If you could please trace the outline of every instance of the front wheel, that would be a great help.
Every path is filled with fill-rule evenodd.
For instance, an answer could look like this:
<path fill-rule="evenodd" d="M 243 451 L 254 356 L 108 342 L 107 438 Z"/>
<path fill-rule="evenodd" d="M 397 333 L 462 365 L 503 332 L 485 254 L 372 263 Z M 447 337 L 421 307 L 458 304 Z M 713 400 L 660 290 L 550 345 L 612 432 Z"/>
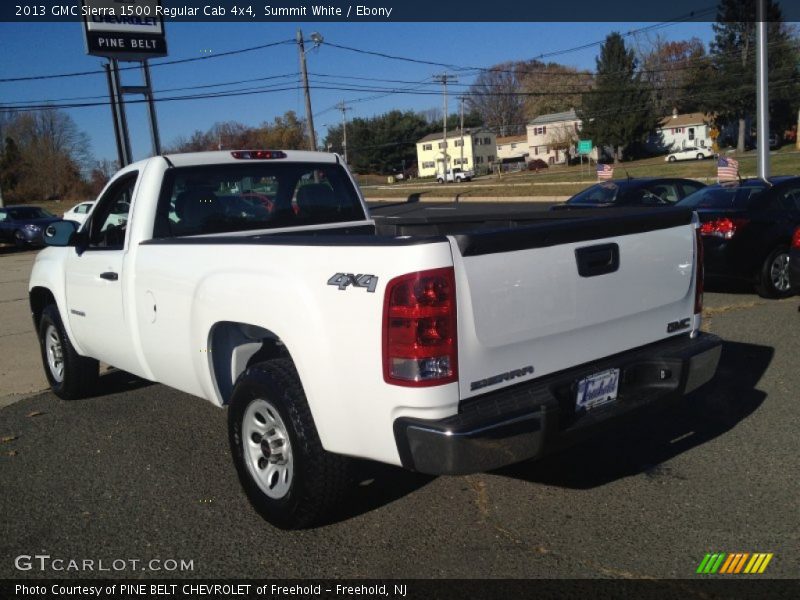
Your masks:
<path fill-rule="evenodd" d="M 756 289 L 759 295 L 766 298 L 782 298 L 792 295 L 792 288 L 789 276 L 789 260 L 790 260 L 788 248 L 781 246 L 771 252 L 762 265 L 756 285 Z"/>
<path fill-rule="evenodd" d="M 14 244 L 15 248 L 20 250 L 26 248 L 26 242 L 24 236 L 22 232 L 18 230 L 16 230 L 13 235 Z"/>
<path fill-rule="evenodd" d="M 350 459 L 323 450 L 304 392 L 293 364 L 289 359 L 277 359 L 250 366 L 239 378 L 233 391 L 228 418 L 230 447 L 240 482 L 250 502 L 268 522 L 285 529 L 306 528 L 323 521 L 341 502 L 349 486 Z"/>
<path fill-rule="evenodd" d="M 445 181 L 441 178 L 438 178 L 437 181 L 439 184 L 443 184 L 444 182 Z"/>
<path fill-rule="evenodd" d="M 99 364 L 97 360 L 79 355 L 73 346 L 68 337 L 56 305 L 51 304 L 44 309 L 39 324 L 39 338 L 44 369 L 49 383 L 53 392 L 61 398 L 69 400 L 90 396 L 95 391 L 99 372 Z"/>
<path fill-rule="evenodd" d="M 699 160 L 704 160 L 705 158 L 704 154 L 698 153 L 696 157 L 698 161 Z"/>

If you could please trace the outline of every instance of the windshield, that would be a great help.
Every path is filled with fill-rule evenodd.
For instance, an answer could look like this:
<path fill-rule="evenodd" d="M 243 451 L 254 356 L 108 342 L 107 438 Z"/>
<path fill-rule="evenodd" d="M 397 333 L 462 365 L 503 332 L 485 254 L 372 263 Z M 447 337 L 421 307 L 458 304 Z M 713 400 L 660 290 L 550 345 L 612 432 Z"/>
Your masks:
<path fill-rule="evenodd" d="M 14 208 L 9 208 L 7 212 L 10 217 L 15 220 L 28 220 L 49 218 L 53 218 L 55 215 L 39 207 L 18 207 Z"/>
<path fill-rule="evenodd" d="M 596 184 L 577 194 L 568 200 L 566 204 L 609 204 L 614 202 L 620 189 L 619 185 L 613 182 L 604 182 Z"/>
<path fill-rule="evenodd" d="M 158 207 L 153 237 L 173 237 L 211 233 L 220 233 L 362 220 L 366 217 L 356 190 L 342 167 L 336 164 L 254 162 L 244 164 L 178 168 L 172 169 L 166 174 Z"/>
<path fill-rule="evenodd" d="M 717 185 L 704 188 L 688 196 L 676 204 L 678 206 L 696 209 L 709 208 L 714 209 L 747 208 L 751 200 L 763 191 L 768 186 L 761 182 L 751 182 L 744 186 L 736 185 Z"/>

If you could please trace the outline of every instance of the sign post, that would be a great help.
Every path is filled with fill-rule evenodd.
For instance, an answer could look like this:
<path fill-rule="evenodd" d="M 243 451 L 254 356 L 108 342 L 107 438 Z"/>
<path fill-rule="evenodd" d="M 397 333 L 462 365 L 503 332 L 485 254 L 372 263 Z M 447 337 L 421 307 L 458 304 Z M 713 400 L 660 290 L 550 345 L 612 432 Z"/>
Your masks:
<path fill-rule="evenodd" d="M 161 0 L 82 0 L 86 49 L 87 54 L 107 58 L 109 62 L 105 67 L 108 76 L 109 94 L 120 166 L 124 167 L 132 162 L 130 139 L 125 112 L 124 94 L 143 94 L 147 101 L 153 152 L 154 156 L 161 153 L 160 141 L 148 63 L 148 58 L 167 56 L 163 18 L 157 9 L 161 6 Z M 122 86 L 120 79 L 119 61 L 140 62 L 144 86 Z"/>
<path fill-rule="evenodd" d="M 592 148 L 592 140 L 579 140 L 577 149 L 578 153 L 581 158 L 581 170 L 583 173 L 583 156 L 586 155 L 587 157 L 591 154 Z M 590 166 L 590 162 L 587 158 L 587 162 Z"/>

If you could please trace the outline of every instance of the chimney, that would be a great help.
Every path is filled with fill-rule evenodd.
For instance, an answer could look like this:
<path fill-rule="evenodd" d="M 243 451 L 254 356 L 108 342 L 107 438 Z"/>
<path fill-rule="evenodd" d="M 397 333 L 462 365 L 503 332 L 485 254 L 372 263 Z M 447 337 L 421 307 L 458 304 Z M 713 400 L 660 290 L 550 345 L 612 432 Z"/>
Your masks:
<path fill-rule="evenodd" d="M 676 119 L 678 115 L 678 111 L 676 107 L 674 107 L 672 113 L 672 118 L 675 119 Z"/>

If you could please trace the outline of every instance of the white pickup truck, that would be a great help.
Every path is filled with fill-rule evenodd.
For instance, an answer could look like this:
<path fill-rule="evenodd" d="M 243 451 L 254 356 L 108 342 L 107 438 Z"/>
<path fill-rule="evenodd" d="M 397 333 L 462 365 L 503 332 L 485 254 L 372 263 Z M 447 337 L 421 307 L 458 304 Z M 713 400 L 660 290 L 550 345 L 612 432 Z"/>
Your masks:
<path fill-rule="evenodd" d="M 449 169 L 445 172 L 439 172 L 437 175 L 437 183 L 458 183 L 472 180 L 474 176 L 474 171 L 470 170 L 465 170 L 461 168 L 452 168 L 454 169 Z"/>
<path fill-rule="evenodd" d="M 46 229 L 47 248 L 37 256 L 30 280 L 30 304 L 48 379 L 56 395 L 69 400 L 91 394 L 98 377 L 98 360 L 228 408 L 230 448 L 241 483 L 253 505 L 273 524 L 289 528 L 309 526 L 324 518 L 348 490 L 352 456 L 379 461 L 430 474 L 461 474 L 481 471 L 539 456 L 551 445 L 642 405 L 683 396 L 712 380 L 720 356 L 721 340 L 701 332 L 702 284 L 696 216 L 682 209 L 580 215 L 546 212 L 458 216 L 420 208 L 412 215 L 373 217 L 346 167 L 336 154 L 289 151 L 240 151 L 157 156 L 125 167 L 106 185 L 86 223 L 58 222 Z M 112 210 L 123 202 L 131 208 L 120 225 Z"/>

